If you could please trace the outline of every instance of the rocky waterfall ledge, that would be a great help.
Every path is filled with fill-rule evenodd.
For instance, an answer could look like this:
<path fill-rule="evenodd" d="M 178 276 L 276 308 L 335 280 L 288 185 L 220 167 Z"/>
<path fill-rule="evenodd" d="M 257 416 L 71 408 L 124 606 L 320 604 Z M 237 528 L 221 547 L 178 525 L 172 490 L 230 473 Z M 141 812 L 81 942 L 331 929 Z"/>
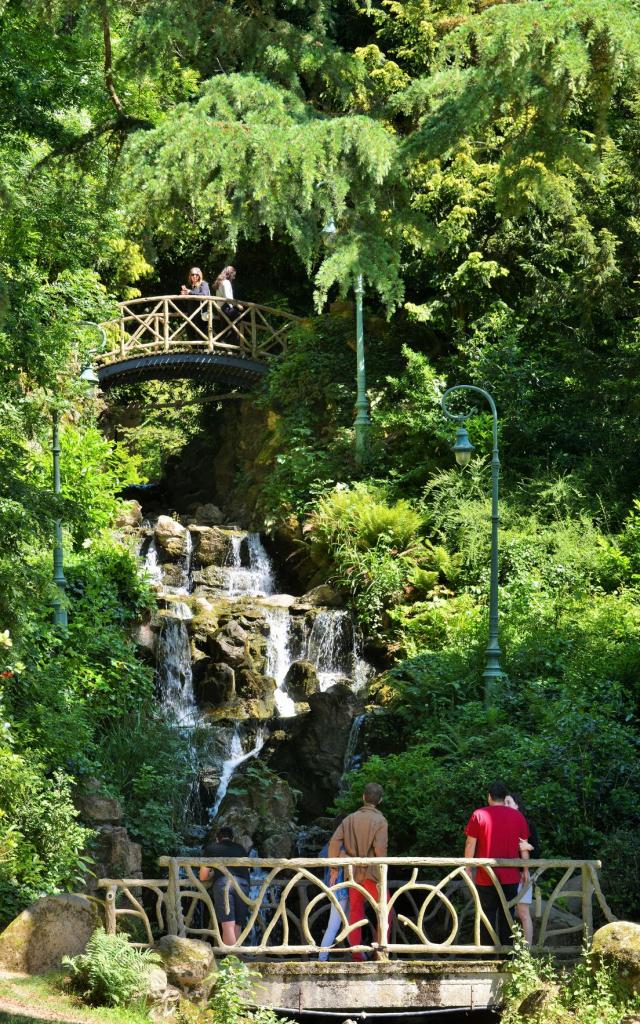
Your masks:
<path fill-rule="evenodd" d="M 194 796 L 185 813 L 191 819 L 194 842 L 205 843 L 209 830 L 230 823 L 241 842 L 265 856 L 287 857 L 296 852 L 298 833 L 320 819 L 339 791 L 347 754 L 361 714 L 371 669 L 362 657 L 359 630 L 336 592 L 324 585 L 300 596 L 280 592 L 278 574 L 259 534 L 223 524 L 220 512 L 210 505 L 188 517 L 162 515 L 138 527 L 140 560 L 157 593 L 158 610 L 138 633 L 139 649 L 156 668 L 158 701 L 166 717 L 189 736 L 193 751 Z"/>

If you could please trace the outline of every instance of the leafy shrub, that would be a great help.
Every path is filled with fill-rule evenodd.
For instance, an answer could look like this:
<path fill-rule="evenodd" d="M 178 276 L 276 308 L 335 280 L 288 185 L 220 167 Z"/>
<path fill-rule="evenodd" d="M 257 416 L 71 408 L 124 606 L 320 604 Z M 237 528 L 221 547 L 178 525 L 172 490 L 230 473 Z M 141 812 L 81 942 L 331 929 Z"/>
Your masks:
<path fill-rule="evenodd" d="M 48 777 L 34 756 L 24 757 L 1 745 L 0 754 L 0 920 L 6 923 L 18 912 L 41 895 L 78 886 L 87 864 L 81 852 L 91 832 L 78 824 L 76 811 L 71 800 L 70 779 L 60 771 Z"/>
<path fill-rule="evenodd" d="M 235 957 L 230 956 L 223 959 L 219 965 L 212 994 L 207 1008 L 199 1008 L 187 1003 L 182 1003 L 177 1013 L 176 1024 L 292 1024 L 289 1020 L 276 1015 L 271 1009 L 252 1007 L 252 990 L 254 983 L 260 979 L 260 974 Z"/>
<path fill-rule="evenodd" d="M 314 541 L 324 545 L 331 550 L 347 545 L 359 550 L 367 550 L 382 545 L 404 551 L 415 541 L 422 524 L 420 515 L 407 500 L 401 499 L 390 505 L 386 502 L 384 489 L 369 483 L 356 483 L 352 488 L 342 487 L 335 489 L 320 499 L 311 520 Z"/>
<path fill-rule="evenodd" d="M 69 987 L 91 1005 L 104 1006 L 120 1006 L 143 1001 L 144 980 L 150 969 L 162 962 L 160 955 L 150 950 L 141 950 L 131 945 L 127 939 L 120 935 L 110 935 L 100 928 L 93 933 L 84 953 L 72 958 L 64 957 L 61 964 L 69 969 Z"/>

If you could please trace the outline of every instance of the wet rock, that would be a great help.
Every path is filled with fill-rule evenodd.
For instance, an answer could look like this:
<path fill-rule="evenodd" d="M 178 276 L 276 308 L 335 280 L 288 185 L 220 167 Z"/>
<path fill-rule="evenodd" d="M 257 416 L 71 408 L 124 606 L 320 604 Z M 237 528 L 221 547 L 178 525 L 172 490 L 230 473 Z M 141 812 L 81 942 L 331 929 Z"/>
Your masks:
<path fill-rule="evenodd" d="M 136 529 L 142 524 L 142 507 L 137 500 L 131 500 L 122 504 L 115 518 L 115 527 L 122 529 Z"/>
<path fill-rule="evenodd" d="M 218 591 L 225 586 L 224 572 L 217 566 L 207 566 L 206 568 L 194 569 L 192 576 L 196 596 L 202 596 L 207 597 L 213 591 Z"/>
<path fill-rule="evenodd" d="M 102 793 L 102 783 L 94 777 L 88 777 L 78 789 L 74 797 L 74 803 L 79 812 L 81 817 L 89 825 L 101 824 L 117 824 L 121 821 L 123 814 L 120 804 L 117 800 Z"/>
<path fill-rule="evenodd" d="M 224 516 L 220 509 L 214 504 L 210 503 L 206 503 L 196 507 L 193 517 L 194 521 L 199 525 L 204 526 L 217 526 L 224 522 Z"/>
<path fill-rule="evenodd" d="M 342 596 L 333 588 L 327 584 L 322 584 L 315 587 L 294 602 L 293 606 L 293 610 L 298 611 L 321 607 L 338 608 L 344 607 L 344 601 Z"/>
<path fill-rule="evenodd" d="M 219 632 L 216 636 L 212 638 L 209 646 L 212 656 L 217 660 L 225 663 L 234 668 L 239 668 L 245 661 L 245 647 L 243 642 L 239 644 L 223 632 Z"/>
<path fill-rule="evenodd" d="M 358 708 L 358 699 L 347 685 L 337 683 L 324 692 L 313 693 L 308 699 L 309 711 L 303 716 L 286 720 L 283 724 L 288 739 L 274 746 L 269 761 L 270 766 L 290 783 L 293 788 L 301 791 L 301 820 L 313 820 L 323 813 L 333 801 L 338 790 L 344 767 L 344 759 L 353 718 Z"/>
<path fill-rule="evenodd" d="M 231 701 L 236 695 L 235 672 L 229 664 L 219 662 L 210 665 L 205 677 L 198 689 L 199 696 L 202 702 L 217 706 Z"/>
<path fill-rule="evenodd" d="M 162 561 L 175 561 L 184 558 L 187 552 L 188 532 L 184 526 L 176 520 L 166 515 L 159 516 L 154 529 L 154 537 L 159 556 Z"/>
<path fill-rule="evenodd" d="M 257 603 L 267 608 L 290 608 L 298 599 L 289 594 L 274 594 L 267 597 L 256 599 Z"/>
<path fill-rule="evenodd" d="M 229 535 L 214 527 L 200 530 L 196 534 L 197 540 L 193 556 L 195 564 L 205 568 L 211 566 L 222 567 L 228 562 L 231 551 L 231 543 Z"/>
<path fill-rule="evenodd" d="M 632 995 L 640 994 L 640 924 L 623 921 L 618 921 L 608 924 L 597 930 L 593 937 L 591 956 L 597 962 L 601 962 L 613 970 L 621 986 Z"/>
<path fill-rule="evenodd" d="M 147 663 L 155 666 L 156 662 L 156 634 L 150 622 L 138 626 L 134 634 L 134 641 L 137 653 L 140 658 Z"/>
<path fill-rule="evenodd" d="M 184 587 L 185 583 L 185 576 L 184 563 L 181 561 L 177 563 L 170 563 L 166 562 L 161 565 L 161 582 L 164 587 Z"/>
<path fill-rule="evenodd" d="M 155 948 L 162 958 L 164 966 L 169 982 L 183 990 L 190 990 L 201 986 L 214 967 L 215 963 L 213 951 L 208 943 L 198 940 L 172 936 L 163 936 L 156 944 Z"/>
<path fill-rule="evenodd" d="M 83 952 L 92 933 L 101 923 L 96 904 L 84 896 L 65 894 L 44 897 L 22 912 L 0 935 L 0 966 L 7 970 L 26 973 L 41 973 L 59 967 L 63 956 L 75 956 Z"/>
<path fill-rule="evenodd" d="M 306 701 L 319 687 L 319 680 L 314 665 L 308 661 L 302 660 L 293 662 L 288 671 L 283 684 L 284 689 L 295 702 Z"/>

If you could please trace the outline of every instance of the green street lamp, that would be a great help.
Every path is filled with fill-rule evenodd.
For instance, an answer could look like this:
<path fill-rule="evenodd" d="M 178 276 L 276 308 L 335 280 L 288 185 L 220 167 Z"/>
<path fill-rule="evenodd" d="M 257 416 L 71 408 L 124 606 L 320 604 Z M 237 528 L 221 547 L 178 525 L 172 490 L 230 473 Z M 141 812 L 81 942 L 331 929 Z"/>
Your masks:
<path fill-rule="evenodd" d="M 358 469 L 362 469 L 366 464 L 368 455 L 369 439 L 369 434 L 371 423 L 366 387 L 365 354 L 363 316 L 363 301 L 364 289 L 362 273 L 357 273 L 354 289 L 356 304 L 356 340 L 357 382 L 356 414 L 354 422 L 355 440 L 355 461 Z M 323 238 L 327 244 L 334 243 L 338 230 L 332 217 L 322 229 Z"/>
<path fill-rule="evenodd" d="M 54 522 L 53 577 L 57 590 L 53 603 L 53 617 L 54 625 L 66 629 L 68 625 L 68 618 L 66 604 L 66 579 L 64 575 L 64 557 L 62 527 L 62 519 L 57 517 Z M 52 454 L 53 476 L 53 492 L 57 499 L 61 493 L 61 487 L 59 421 L 59 409 L 55 406 L 52 411 Z M 85 385 L 88 391 L 93 390 L 99 383 L 99 379 L 92 365 L 88 364 L 82 368 L 79 378 Z"/>
<path fill-rule="evenodd" d="M 498 421 L 495 403 L 491 395 L 483 389 L 472 385 L 456 385 L 449 388 L 444 394 L 441 400 L 441 406 L 446 417 L 450 420 L 459 424 L 453 449 L 457 463 L 464 468 L 469 462 L 475 447 L 471 444 L 464 423 L 472 413 L 454 414 L 447 407 L 447 399 L 453 392 L 466 391 L 481 395 L 488 402 L 493 418 L 493 446 L 491 468 L 492 479 L 491 550 L 491 561 L 489 615 L 489 636 L 486 651 L 486 664 L 483 676 L 485 683 L 485 704 L 488 708 L 491 704 L 494 682 L 504 677 L 500 664 L 502 653 L 499 642 L 498 580 L 499 474 Z"/>

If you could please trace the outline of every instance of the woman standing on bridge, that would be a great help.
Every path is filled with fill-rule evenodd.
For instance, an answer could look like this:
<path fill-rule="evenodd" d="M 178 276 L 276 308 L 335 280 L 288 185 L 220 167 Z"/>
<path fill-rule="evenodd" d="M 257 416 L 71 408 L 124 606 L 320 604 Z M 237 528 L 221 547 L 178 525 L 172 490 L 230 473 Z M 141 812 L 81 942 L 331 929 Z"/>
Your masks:
<path fill-rule="evenodd" d="M 203 278 L 202 271 L 197 267 L 192 267 L 189 274 L 189 286 L 181 285 L 181 295 L 191 295 L 210 296 L 210 289 L 208 284 Z M 208 322 L 210 317 L 209 308 L 209 304 L 203 303 L 200 308 L 200 316 L 203 321 Z"/>

